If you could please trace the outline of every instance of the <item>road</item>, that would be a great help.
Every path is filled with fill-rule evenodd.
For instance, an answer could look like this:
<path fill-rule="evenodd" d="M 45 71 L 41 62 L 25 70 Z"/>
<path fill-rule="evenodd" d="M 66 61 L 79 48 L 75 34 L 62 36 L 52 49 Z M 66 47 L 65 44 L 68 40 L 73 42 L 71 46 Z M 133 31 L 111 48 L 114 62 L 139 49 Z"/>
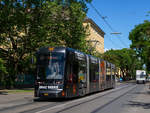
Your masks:
<path fill-rule="evenodd" d="M 25 98 L 25 99 L 21 101 L 21 100 L 3 103 L 0 103 L 0 113 L 150 113 L 150 89 L 149 89 L 147 84 L 123 83 L 125 84 L 118 85 L 115 89 L 108 90 L 101 92 L 85 96 L 85 97 L 67 100 L 59 100 L 61 99 L 55 100 L 42 100 L 36 99 L 36 101 L 35 102 L 33 98 Z"/>

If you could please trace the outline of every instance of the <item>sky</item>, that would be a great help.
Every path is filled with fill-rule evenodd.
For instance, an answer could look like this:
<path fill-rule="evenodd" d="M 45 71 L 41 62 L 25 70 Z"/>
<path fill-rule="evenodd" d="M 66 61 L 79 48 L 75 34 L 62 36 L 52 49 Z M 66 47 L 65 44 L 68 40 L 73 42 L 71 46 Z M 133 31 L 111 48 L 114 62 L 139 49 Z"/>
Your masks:
<path fill-rule="evenodd" d="M 92 3 L 92 4 L 98 11 L 103 17 L 107 17 L 105 19 L 114 30 L 113 31 L 121 33 L 122 34 L 112 34 L 111 35 L 112 31 L 107 25 L 104 21 L 96 12 L 91 6 L 92 5 L 88 4 L 88 8 L 89 8 L 87 15 L 90 18 L 106 33 L 104 37 L 104 46 L 105 50 L 114 49 L 130 48 L 131 41 L 129 39 L 129 32 L 130 32 L 136 27 L 134 26 L 144 22 L 144 20 L 150 20 L 150 16 L 146 16 L 150 10 L 150 0 L 93 0 Z"/>

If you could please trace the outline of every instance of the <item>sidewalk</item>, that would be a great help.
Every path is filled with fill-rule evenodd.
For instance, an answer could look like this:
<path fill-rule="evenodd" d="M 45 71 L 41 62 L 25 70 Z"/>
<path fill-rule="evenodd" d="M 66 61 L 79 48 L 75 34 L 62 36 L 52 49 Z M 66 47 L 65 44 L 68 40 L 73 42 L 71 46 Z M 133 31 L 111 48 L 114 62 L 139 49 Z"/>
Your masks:
<path fill-rule="evenodd" d="M 21 91 L 23 92 L 15 92 L 15 90 L 0 90 L 0 110 L 6 109 L 6 108 L 10 107 L 17 106 L 25 104 L 32 103 L 34 98 L 34 93 L 33 91 L 27 92 L 23 91 L 25 92 Z"/>
<path fill-rule="evenodd" d="M 119 82 L 121 81 L 116 82 L 116 85 L 118 85 L 126 83 L 136 83 L 136 81 L 134 80 L 128 80 L 130 81 L 125 81 Z"/>

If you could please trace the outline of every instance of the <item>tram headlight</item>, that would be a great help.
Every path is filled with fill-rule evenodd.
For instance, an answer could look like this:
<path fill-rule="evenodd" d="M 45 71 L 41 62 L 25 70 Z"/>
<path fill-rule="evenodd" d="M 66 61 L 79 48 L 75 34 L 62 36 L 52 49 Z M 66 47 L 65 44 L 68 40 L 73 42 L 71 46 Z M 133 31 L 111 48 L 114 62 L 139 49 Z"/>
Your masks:
<path fill-rule="evenodd" d="M 63 84 L 63 82 L 61 81 L 57 81 L 56 84 Z"/>

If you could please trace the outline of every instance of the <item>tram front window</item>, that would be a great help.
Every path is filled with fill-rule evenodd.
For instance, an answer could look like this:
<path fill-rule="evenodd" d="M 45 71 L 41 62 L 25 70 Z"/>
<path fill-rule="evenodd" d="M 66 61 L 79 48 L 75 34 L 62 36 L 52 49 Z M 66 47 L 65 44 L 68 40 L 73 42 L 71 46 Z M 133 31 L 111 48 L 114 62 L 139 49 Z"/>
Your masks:
<path fill-rule="evenodd" d="M 62 53 L 50 53 L 49 55 L 45 55 L 45 59 L 42 55 L 39 55 L 38 59 L 39 57 L 39 60 L 37 60 L 37 66 L 38 64 L 37 68 L 38 67 L 37 69 L 38 75 L 37 79 L 63 79 L 64 71 L 64 54 Z M 43 58 L 40 59 L 40 57 L 41 57 Z"/>

